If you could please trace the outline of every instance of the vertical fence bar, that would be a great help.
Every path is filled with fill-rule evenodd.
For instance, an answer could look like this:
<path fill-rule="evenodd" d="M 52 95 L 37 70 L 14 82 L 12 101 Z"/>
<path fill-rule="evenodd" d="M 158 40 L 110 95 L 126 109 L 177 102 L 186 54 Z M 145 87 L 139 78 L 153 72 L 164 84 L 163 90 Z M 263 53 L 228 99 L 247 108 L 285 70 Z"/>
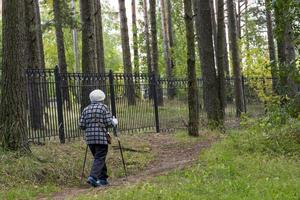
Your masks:
<path fill-rule="evenodd" d="M 247 105 L 245 104 L 247 104 L 246 100 L 245 87 L 245 79 L 243 75 L 242 78 L 242 90 L 243 94 L 244 108 L 244 112 L 247 113 Z"/>
<path fill-rule="evenodd" d="M 109 75 L 109 80 L 110 90 L 111 106 L 112 115 L 116 117 L 117 117 L 116 114 L 116 105 L 115 98 L 114 83 L 114 76 L 112 70 L 110 70 Z"/>
<path fill-rule="evenodd" d="M 160 132 L 159 117 L 158 105 L 158 101 L 157 86 L 156 88 L 157 84 L 157 80 L 154 71 L 151 76 L 152 76 L 152 85 L 153 91 L 152 91 L 154 103 L 153 105 L 154 105 L 155 118 L 156 128 L 156 132 L 158 133 Z"/>
<path fill-rule="evenodd" d="M 57 112 L 57 118 L 58 122 L 59 134 L 60 143 L 65 143 L 64 123 L 63 116 L 63 104 L 62 100 L 61 85 L 61 78 L 59 73 L 59 69 L 57 65 L 55 68 L 54 75 L 55 73 L 55 84 L 56 94 Z"/>

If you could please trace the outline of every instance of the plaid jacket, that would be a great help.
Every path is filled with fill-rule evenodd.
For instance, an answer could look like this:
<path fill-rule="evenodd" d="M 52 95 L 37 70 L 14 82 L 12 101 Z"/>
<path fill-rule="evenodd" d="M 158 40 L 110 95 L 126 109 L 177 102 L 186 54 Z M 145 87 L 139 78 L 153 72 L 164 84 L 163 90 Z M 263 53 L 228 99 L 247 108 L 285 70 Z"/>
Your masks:
<path fill-rule="evenodd" d="M 109 111 L 107 106 L 99 102 L 95 102 L 97 103 L 92 103 L 84 109 L 81 115 L 79 125 L 82 130 L 85 130 L 85 139 L 88 145 L 89 144 L 108 144 L 107 141 L 106 137 L 107 131 L 108 128 L 113 126 L 112 118 L 112 114 Z"/>

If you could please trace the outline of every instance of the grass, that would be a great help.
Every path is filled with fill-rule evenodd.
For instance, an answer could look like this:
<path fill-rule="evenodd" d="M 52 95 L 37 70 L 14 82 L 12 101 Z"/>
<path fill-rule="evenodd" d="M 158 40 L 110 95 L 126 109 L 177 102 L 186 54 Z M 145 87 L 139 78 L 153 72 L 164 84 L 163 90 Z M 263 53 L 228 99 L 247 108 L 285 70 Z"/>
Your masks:
<path fill-rule="evenodd" d="M 134 199 L 153 200 L 153 199 L 176 200 L 187 199 L 192 200 L 205 199 L 209 200 L 224 199 L 232 200 L 239 199 L 259 200 L 264 199 L 268 200 L 279 199 L 296 200 L 300 199 L 300 158 L 298 152 L 286 154 L 281 152 L 270 152 L 274 144 L 266 143 L 270 138 L 263 138 L 263 130 L 250 127 L 243 130 L 230 131 L 221 142 L 217 143 L 210 149 L 201 154 L 197 163 L 193 166 L 187 169 L 174 171 L 164 176 L 160 176 L 152 179 L 147 182 L 133 185 L 121 188 L 113 188 L 103 191 L 94 191 L 86 195 L 79 196 L 77 199 L 115 199 L 130 200 Z M 178 134 L 176 137 L 181 140 L 185 140 L 183 134 Z M 273 130 L 274 135 L 279 129 L 270 130 L 269 136 Z M 292 130 L 288 128 L 291 125 L 286 125 L 285 131 Z M 300 151 L 294 148 L 293 151 Z"/>
<path fill-rule="evenodd" d="M 42 194 L 46 196 L 56 191 L 59 191 L 61 187 L 71 187 L 80 185 L 80 179 L 86 144 L 82 141 L 77 141 L 63 145 L 53 142 L 46 143 L 46 146 L 31 146 L 32 153 L 31 155 L 21 156 L 16 153 L 10 152 L 0 152 L 1 163 L 0 164 L 1 171 L 0 178 L 0 199 L 32 199 Z M 127 169 L 129 174 L 133 174 L 141 170 L 152 160 L 154 156 L 152 152 L 150 152 L 149 144 L 144 138 L 131 135 L 127 135 L 121 138 L 123 147 L 127 148 L 124 152 L 124 156 L 126 157 Z M 122 162 L 121 162 L 119 150 L 117 148 L 117 143 L 115 138 L 110 148 L 107 160 L 109 168 L 109 175 L 112 177 L 119 177 L 123 176 Z M 85 179 L 88 174 L 92 163 L 92 159 L 90 153 L 88 153 L 87 164 L 85 170 Z M 135 151 L 129 151 L 133 149 Z"/>

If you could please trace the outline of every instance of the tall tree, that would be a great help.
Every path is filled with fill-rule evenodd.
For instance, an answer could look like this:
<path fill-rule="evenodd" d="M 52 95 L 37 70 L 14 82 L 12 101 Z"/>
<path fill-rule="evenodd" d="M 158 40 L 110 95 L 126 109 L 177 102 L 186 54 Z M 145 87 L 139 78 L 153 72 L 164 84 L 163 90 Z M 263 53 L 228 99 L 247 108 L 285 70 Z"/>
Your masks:
<path fill-rule="evenodd" d="M 156 0 L 149 0 L 150 10 L 150 15 L 151 33 L 151 47 L 152 65 L 152 69 L 156 77 L 159 77 L 158 58 L 158 52 L 157 37 L 157 33 L 156 14 Z M 158 94 L 158 103 L 159 105 L 163 105 L 163 100 L 162 89 L 159 84 L 157 92 Z"/>
<path fill-rule="evenodd" d="M 170 81 L 174 76 L 173 73 L 173 65 L 171 51 L 171 47 L 170 36 L 172 36 L 173 35 L 168 32 L 172 29 L 168 26 L 171 25 L 171 16 L 168 9 L 169 5 L 168 1 L 164 0 L 160 0 L 160 5 L 162 30 L 164 51 L 164 55 L 166 67 L 166 71 L 167 77 Z M 169 98 L 173 98 L 175 93 L 174 88 L 172 85 L 173 84 L 168 84 L 168 91 L 167 93 Z"/>
<path fill-rule="evenodd" d="M 37 44 L 39 55 L 39 59 L 40 67 L 41 69 L 45 69 L 45 65 L 44 52 L 43 40 L 41 24 L 41 18 L 40 13 L 39 0 L 34 0 L 34 5 L 36 21 L 36 26 L 35 26 L 37 37 Z"/>
<path fill-rule="evenodd" d="M 277 92 L 277 72 L 276 61 L 275 48 L 273 31 L 273 27 L 272 16 L 270 8 L 270 0 L 265 0 L 266 12 L 267 30 L 268 40 L 269 56 L 271 69 L 272 79 L 272 84 L 273 90 L 276 94 Z"/>
<path fill-rule="evenodd" d="M 295 47 L 293 39 L 292 20 L 289 16 L 290 8 L 290 1 L 286 2 L 286 1 L 277 0 L 279 1 L 275 1 L 274 7 L 275 13 L 275 20 L 277 32 L 276 39 L 277 39 L 278 57 L 279 70 L 280 84 L 281 90 L 280 94 L 287 95 L 291 97 L 295 96 L 298 89 L 297 85 L 294 83 L 293 76 L 296 72 L 294 63 L 295 59 Z"/>
<path fill-rule="evenodd" d="M 224 44 L 225 36 L 225 32 L 224 11 L 224 0 L 218 0 L 217 4 L 218 8 L 217 17 L 217 33 L 216 50 L 216 54 L 217 60 L 216 58 L 218 74 L 219 88 L 219 92 L 221 105 L 221 109 L 222 113 L 221 114 L 221 118 L 224 119 L 225 113 L 225 104 L 226 106 L 225 97 L 226 87 L 225 76 L 225 58 L 224 60 L 225 54 L 225 42 Z"/>
<path fill-rule="evenodd" d="M 25 97 L 26 86 L 24 76 L 24 70 L 27 66 L 26 52 L 26 44 L 25 1 L 21 0 L 2 0 L 3 45 L 2 74 L 1 90 L 0 113 L 0 140 L 4 149 L 17 150 L 23 152 L 27 152 L 30 150 L 28 144 L 26 123 L 25 104 L 26 104 Z"/>
<path fill-rule="evenodd" d="M 190 0 L 184 0 L 185 21 L 186 27 L 187 52 L 188 84 L 188 97 L 189 115 L 188 134 L 194 136 L 198 136 L 199 132 L 199 119 L 198 98 L 198 93 L 197 82 L 195 64 L 195 42 L 194 29 L 193 22 L 192 1 Z"/>
<path fill-rule="evenodd" d="M 150 15 L 151 33 L 151 48 L 152 64 L 152 68 L 153 72 L 157 75 L 159 75 L 158 62 L 158 53 L 157 38 L 157 34 L 156 17 L 156 0 L 149 0 L 150 10 Z"/>
<path fill-rule="evenodd" d="M 72 29 L 73 48 L 75 61 L 73 69 L 74 72 L 78 72 L 79 68 L 80 60 L 79 61 L 79 56 L 78 39 L 78 34 L 77 27 L 75 26 L 73 26 Z M 71 3 L 72 17 L 75 22 L 76 16 L 75 1 L 73 0 L 71 0 Z"/>
<path fill-rule="evenodd" d="M 225 25 L 224 30 L 225 34 L 224 41 L 224 64 L 225 74 L 226 74 L 225 76 L 227 80 L 230 78 L 230 68 L 229 64 L 228 51 L 228 39 L 227 41 L 228 33 L 228 27 L 226 21 L 227 19 L 224 11 L 224 24 L 225 22 L 224 27 Z M 225 6 L 225 1 L 224 4 Z M 225 11 L 225 8 L 224 9 Z"/>
<path fill-rule="evenodd" d="M 139 68 L 139 59 L 138 42 L 137 26 L 136 13 L 136 4 L 135 0 L 132 0 L 131 4 L 132 12 L 132 25 L 133 41 L 134 58 L 134 71 L 137 73 L 139 73 L 140 69 Z"/>
<path fill-rule="evenodd" d="M 244 11 L 245 9 L 244 14 L 245 17 L 244 22 L 244 27 L 245 31 L 244 34 L 246 38 L 246 51 L 247 55 L 246 56 L 247 58 L 250 57 L 249 52 L 250 48 L 249 41 L 250 43 L 249 39 L 250 41 L 249 36 L 248 26 L 249 16 L 248 18 L 249 14 L 248 5 L 248 0 L 244 0 L 244 7 L 245 5 Z"/>
<path fill-rule="evenodd" d="M 172 21 L 172 5 L 171 0 L 166 0 L 167 2 L 167 12 L 168 29 L 169 40 L 170 48 L 171 64 L 172 69 L 174 72 L 175 66 L 174 58 L 173 56 L 174 40 L 173 24 Z M 174 94 L 175 96 L 175 92 L 174 90 Z"/>
<path fill-rule="evenodd" d="M 38 0 L 26 0 L 25 5 L 26 20 L 27 36 L 29 48 L 28 50 L 31 51 L 28 56 L 30 68 L 37 69 L 45 69 L 44 53 L 42 39 L 41 23 L 40 18 L 40 14 Z"/>
<path fill-rule="evenodd" d="M 147 67 L 147 71 L 149 75 L 151 74 L 153 70 L 152 69 L 151 49 L 150 44 L 149 26 L 148 12 L 148 8 L 147 1 L 149 0 L 143 0 L 143 5 L 144 23 L 144 31 L 145 39 L 146 57 Z M 153 98 L 153 91 L 152 87 L 151 82 L 149 79 L 149 83 L 148 94 L 150 99 Z"/>
<path fill-rule="evenodd" d="M 234 14 L 236 18 L 236 25 L 237 33 L 239 40 L 242 37 L 241 32 L 241 19 L 242 15 L 241 8 L 241 0 L 233 0 L 234 8 Z M 237 2 L 237 6 L 235 6 L 235 1 Z"/>
<path fill-rule="evenodd" d="M 81 19 L 82 27 L 82 72 L 85 74 L 89 73 L 96 72 L 95 53 L 95 47 L 96 41 L 94 31 L 94 0 L 80 0 Z M 86 79 L 82 88 L 82 97 L 81 108 L 84 108 L 89 103 L 89 99 L 88 97 L 91 90 L 91 88 L 87 86 L 89 85 L 89 81 L 87 80 Z"/>
<path fill-rule="evenodd" d="M 43 45 L 41 42 L 42 33 L 41 32 L 40 18 L 38 1 L 34 0 L 26 0 L 25 3 L 26 27 L 27 32 L 26 33 L 27 40 L 26 47 L 27 47 L 26 52 L 27 58 L 28 68 L 35 69 L 45 69 L 44 62 L 44 58 Z M 33 76 L 35 77 L 29 77 L 29 86 L 28 95 L 29 101 L 30 119 L 31 127 L 35 130 L 42 128 L 43 124 L 43 112 L 42 114 L 43 107 L 42 103 L 43 93 L 40 87 L 39 81 L 41 81 L 41 77 Z"/>
<path fill-rule="evenodd" d="M 215 7 L 215 0 L 211 0 L 209 1 L 210 5 L 212 22 L 212 30 L 213 40 L 214 50 L 215 62 L 216 64 L 217 56 L 217 30 L 216 13 L 217 13 Z"/>
<path fill-rule="evenodd" d="M 210 124 L 213 124 L 218 126 L 222 125 L 221 114 L 221 105 L 219 95 L 219 86 L 215 69 L 214 54 L 212 35 L 212 22 L 210 6 L 209 0 L 198 0 L 200 1 L 195 0 L 196 12 L 196 23 L 198 31 L 198 37 L 201 67 L 202 71 L 203 81 L 203 88 L 205 107 L 207 114 L 208 119 Z"/>
<path fill-rule="evenodd" d="M 148 11 L 147 0 L 143 0 L 143 4 L 144 18 L 144 25 L 145 23 L 144 32 L 145 36 L 146 50 L 147 65 L 148 73 L 149 75 L 152 72 L 151 53 L 150 43 L 149 28 Z"/>
<path fill-rule="evenodd" d="M 132 74 L 132 67 L 130 49 L 129 41 L 128 28 L 126 12 L 125 4 L 125 0 L 119 0 L 119 10 L 120 18 L 121 34 L 122 46 L 123 62 L 124 68 L 124 72 L 128 75 Z M 128 104 L 131 105 L 135 105 L 135 90 L 134 86 L 133 79 L 128 77 L 127 80 L 125 88 L 126 89 L 126 93 L 128 100 Z"/>
<path fill-rule="evenodd" d="M 233 69 L 234 80 L 235 90 L 235 95 L 236 111 L 236 115 L 239 117 L 244 110 L 243 94 L 242 89 L 241 74 L 240 59 L 240 55 L 238 43 L 238 38 L 236 18 L 234 10 L 234 4 L 233 0 L 227 0 L 228 19 L 229 21 L 229 31 L 231 48 L 231 52 Z"/>
<path fill-rule="evenodd" d="M 38 47 L 39 51 L 40 67 L 41 69 L 45 69 L 45 61 L 44 52 L 43 37 L 41 23 L 41 16 L 40 11 L 39 0 L 35 0 L 35 5 L 36 21 L 37 19 L 36 26 L 37 33 Z M 42 98 L 40 98 L 41 104 L 41 108 L 46 105 L 47 107 L 49 103 L 47 100 L 49 97 L 48 91 L 48 87 L 49 86 L 45 85 L 41 88 L 40 89 L 42 90 L 40 94 L 41 94 Z M 45 79 L 47 78 L 43 77 L 43 81 L 45 81 Z"/>
<path fill-rule="evenodd" d="M 67 72 L 67 66 L 65 53 L 64 36 L 62 28 L 62 1 L 58 0 L 53 0 L 53 9 L 54 13 L 55 31 L 57 48 L 58 64 L 60 71 L 60 72 L 65 73 Z M 63 81 L 62 93 L 63 101 L 69 102 L 68 84 L 67 81 Z"/>
<path fill-rule="evenodd" d="M 104 51 L 103 32 L 102 22 L 102 18 L 101 5 L 100 0 L 94 0 L 95 2 L 94 7 L 95 5 L 95 27 L 96 45 L 96 56 L 97 60 L 96 63 L 97 67 L 97 71 L 100 73 L 105 73 L 105 66 Z"/>

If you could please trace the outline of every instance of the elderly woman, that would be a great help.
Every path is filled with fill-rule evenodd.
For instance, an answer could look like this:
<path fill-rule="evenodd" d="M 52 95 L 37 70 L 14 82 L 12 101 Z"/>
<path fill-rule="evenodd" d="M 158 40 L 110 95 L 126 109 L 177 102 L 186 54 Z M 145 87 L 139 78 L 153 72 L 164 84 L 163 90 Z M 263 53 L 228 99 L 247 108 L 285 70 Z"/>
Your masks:
<path fill-rule="evenodd" d="M 106 158 L 108 150 L 108 128 L 118 125 L 118 120 L 112 116 L 108 109 L 107 105 L 103 104 L 103 100 L 105 99 L 105 95 L 103 91 L 99 90 L 94 90 L 89 94 L 91 104 L 86 107 L 81 114 L 80 121 L 79 125 L 81 129 L 85 131 L 85 139 L 94 158 L 94 160 L 90 175 L 88 178 L 87 183 L 94 187 L 107 185 L 108 183 L 107 179 L 108 177 L 107 173 Z"/>

